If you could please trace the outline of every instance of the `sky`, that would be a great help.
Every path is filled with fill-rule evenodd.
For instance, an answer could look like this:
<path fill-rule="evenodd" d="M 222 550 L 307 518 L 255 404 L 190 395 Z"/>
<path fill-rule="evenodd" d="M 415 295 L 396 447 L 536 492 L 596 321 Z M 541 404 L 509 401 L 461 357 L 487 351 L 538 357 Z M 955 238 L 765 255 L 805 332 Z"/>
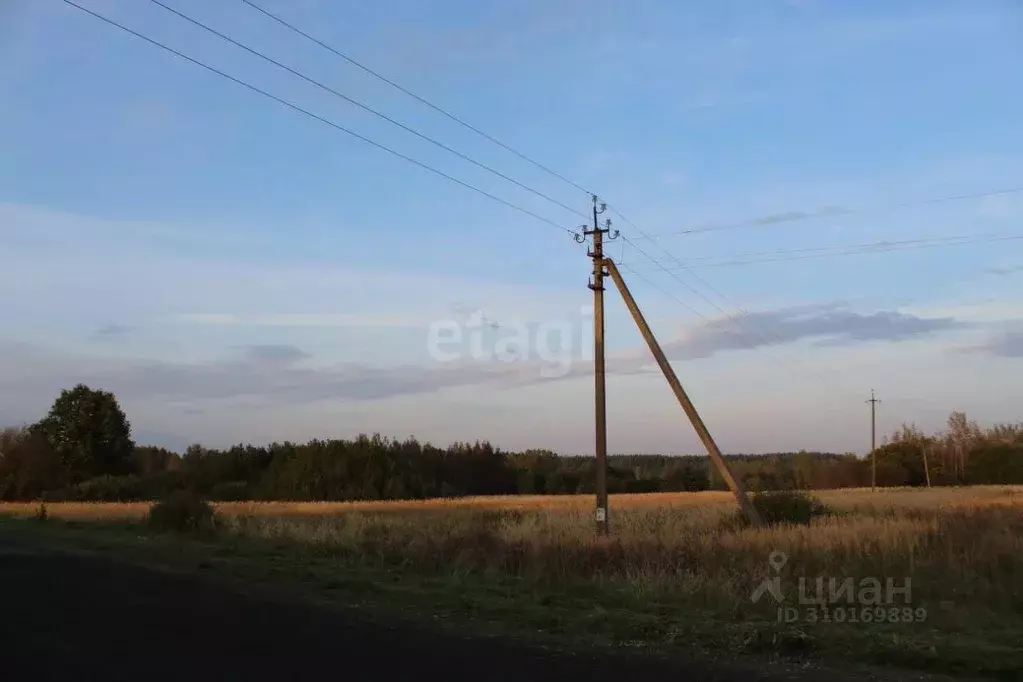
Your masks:
<path fill-rule="evenodd" d="M 666 0 L 551 0 L 350 2 L 253 0 L 257 4 L 502 143 L 505 149 L 238 1 L 160 0 L 325 86 L 317 87 L 145 0 L 81 0 L 79 4 L 325 120 L 310 117 L 92 17 L 60 0 L 0 0 L 0 424 L 17 425 L 40 419 L 61 389 L 81 383 L 117 394 L 138 442 L 177 448 L 379 434 L 435 442 L 486 439 L 506 449 L 545 447 L 567 454 L 593 453 L 592 263 L 572 235 L 586 221 L 596 192 L 620 237 L 606 246 L 712 434 L 725 452 L 816 450 L 865 453 L 870 445 L 870 390 L 878 393 L 878 439 L 905 422 L 936 431 L 954 408 L 983 423 L 1018 421 L 1023 391 L 1023 227 L 1023 7 L 1012 1 Z M 700 453 L 702 448 L 611 282 L 606 293 L 608 445 L 612 452 Z M 916 240 L 917 247 L 849 254 L 842 246 Z M 333 94 L 342 94 L 422 134 L 422 138 Z"/>

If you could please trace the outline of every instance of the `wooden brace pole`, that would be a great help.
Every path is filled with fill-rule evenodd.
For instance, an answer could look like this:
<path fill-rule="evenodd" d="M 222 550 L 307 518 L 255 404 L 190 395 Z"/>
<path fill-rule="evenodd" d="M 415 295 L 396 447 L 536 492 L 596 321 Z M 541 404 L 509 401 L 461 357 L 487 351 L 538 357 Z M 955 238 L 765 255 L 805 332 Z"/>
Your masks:
<path fill-rule="evenodd" d="M 725 482 L 735 496 L 741 510 L 753 526 L 762 526 L 762 520 L 749 499 L 741 482 L 735 477 L 693 404 L 685 392 L 677 376 L 652 332 L 632 295 L 613 261 L 605 257 L 604 262 L 610 275 L 620 292 L 631 314 L 675 395 L 707 450 L 712 461 Z"/>

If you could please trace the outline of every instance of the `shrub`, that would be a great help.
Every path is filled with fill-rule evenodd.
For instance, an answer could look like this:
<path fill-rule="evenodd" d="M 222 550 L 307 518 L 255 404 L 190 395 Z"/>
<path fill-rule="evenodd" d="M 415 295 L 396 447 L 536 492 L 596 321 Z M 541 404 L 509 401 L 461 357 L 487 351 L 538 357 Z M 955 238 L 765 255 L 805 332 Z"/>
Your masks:
<path fill-rule="evenodd" d="M 42 496 L 45 501 L 52 502 L 72 501 L 77 502 L 128 502 L 159 499 L 176 490 L 183 490 L 187 482 L 179 472 L 161 472 L 144 476 L 133 475 L 119 476 L 98 476 L 71 486 L 45 491 Z"/>
<path fill-rule="evenodd" d="M 809 524 L 813 518 L 829 513 L 827 507 L 816 497 L 804 491 L 765 491 L 753 493 L 751 497 L 751 503 L 760 515 L 764 523 L 768 525 L 789 524 Z"/>
<path fill-rule="evenodd" d="M 215 524 L 215 512 L 209 504 L 194 494 L 184 491 L 176 491 L 151 506 L 147 516 L 147 521 L 150 527 L 158 531 L 164 532 L 168 531 L 181 532 L 212 531 Z"/>

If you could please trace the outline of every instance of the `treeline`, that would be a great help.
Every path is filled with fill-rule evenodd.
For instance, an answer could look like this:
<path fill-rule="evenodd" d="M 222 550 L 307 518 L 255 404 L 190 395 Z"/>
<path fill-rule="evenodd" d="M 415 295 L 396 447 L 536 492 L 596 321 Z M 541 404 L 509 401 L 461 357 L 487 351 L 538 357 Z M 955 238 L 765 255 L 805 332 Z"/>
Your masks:
<path fill-rule="evenodd" d="M 998 424 L 985 428 L 967 418 L 966 413 L 955 411 L 948 416 L 947 430 L 928 436 L 913 425 L 904 425 L 893 433 L 876 452 L 877 479 L 884 485 L 933 486 L 975 484 L 1023 484 L 1023 422 L 1012 424 Z"/>
<path fill-rule="evenodd" d="M 486 442 L 458 443 L 442 448 L 411 439 L 397 440 L 375 436 L 262 446 L 240 445 L 219 451 L 194 444 L 181 454 L 159 447 L 134 445 L 127 420 L 113 395 L 80 385 L 63 392 L 40 423 L 0 431 L 0 500 L 118 501 L 155 499 L 175 490 L 189 490 L 215 500 L 318 500 L 403 499 L 484 495 L 593 493 L 597 473 L 593 457 L 560 457 L 550 450 L 503 451 Z M 946 485 L 980 483 L 1023 483 L 1023 425 L 1001 425 L 983 430 L 960 413 L 952 413 L 947 432 L 927 437 L 910 425 L 902 427 L 876 451 L 878 485 Z M 871 484 L 871 460 L 853 455 L 804 451 L 763 455 L 732 455 L 727 458 L 736 476 L 751 490 L 857 487 Z M 607 477 L 610 493 L 695 491 L 726 488 L 706 456 L 617 455 L 609 457 Z"/>

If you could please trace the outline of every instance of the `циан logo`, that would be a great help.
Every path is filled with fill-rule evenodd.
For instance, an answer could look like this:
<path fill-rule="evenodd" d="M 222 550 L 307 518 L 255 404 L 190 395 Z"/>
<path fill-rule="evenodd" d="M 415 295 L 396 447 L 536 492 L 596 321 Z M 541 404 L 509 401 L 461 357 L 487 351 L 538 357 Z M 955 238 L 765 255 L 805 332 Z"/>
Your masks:
<path fill-rule="evenodd" d="M 801 609 L 791 605 L 783 606 L 787 598 L 782 589 L 781 572 L 789 560 L 785 552 L 775 550 L 770 553 L 768 563 L 773 574 L 762 581 L 751 594 L 751 601 L 757 604 L 768 592 L 775 601 L 778 621 L 790 623 L 800 620 L 810 623 L 853 623 L 857 624 L 876 623 L 921 623 L 927 618 L 927 609 L 922 606 L 914 608 L 912 604 L 912 578 L 907 576 L 900 581 L 892 576 L 885 576 L 884 581 L 876 577 L 862 577 L 858 579 L 851 577 L 799 576 L 796 582 L 798 588 L 795 602 Z"/>
<path fill-rule="evenodd" d="M 781 551 L 775 550 L 770 553 L 768 562 L 775 575 L 770 578 L 765 578 L 752 594 L 751 598 L 753 603 L 757 603 L 763 596 L 765 592 L 769 592 L 776 602 L 780 603 L 785 599 L 782 591 L 780 573 L 787 561 L 787 555 Z"/>

